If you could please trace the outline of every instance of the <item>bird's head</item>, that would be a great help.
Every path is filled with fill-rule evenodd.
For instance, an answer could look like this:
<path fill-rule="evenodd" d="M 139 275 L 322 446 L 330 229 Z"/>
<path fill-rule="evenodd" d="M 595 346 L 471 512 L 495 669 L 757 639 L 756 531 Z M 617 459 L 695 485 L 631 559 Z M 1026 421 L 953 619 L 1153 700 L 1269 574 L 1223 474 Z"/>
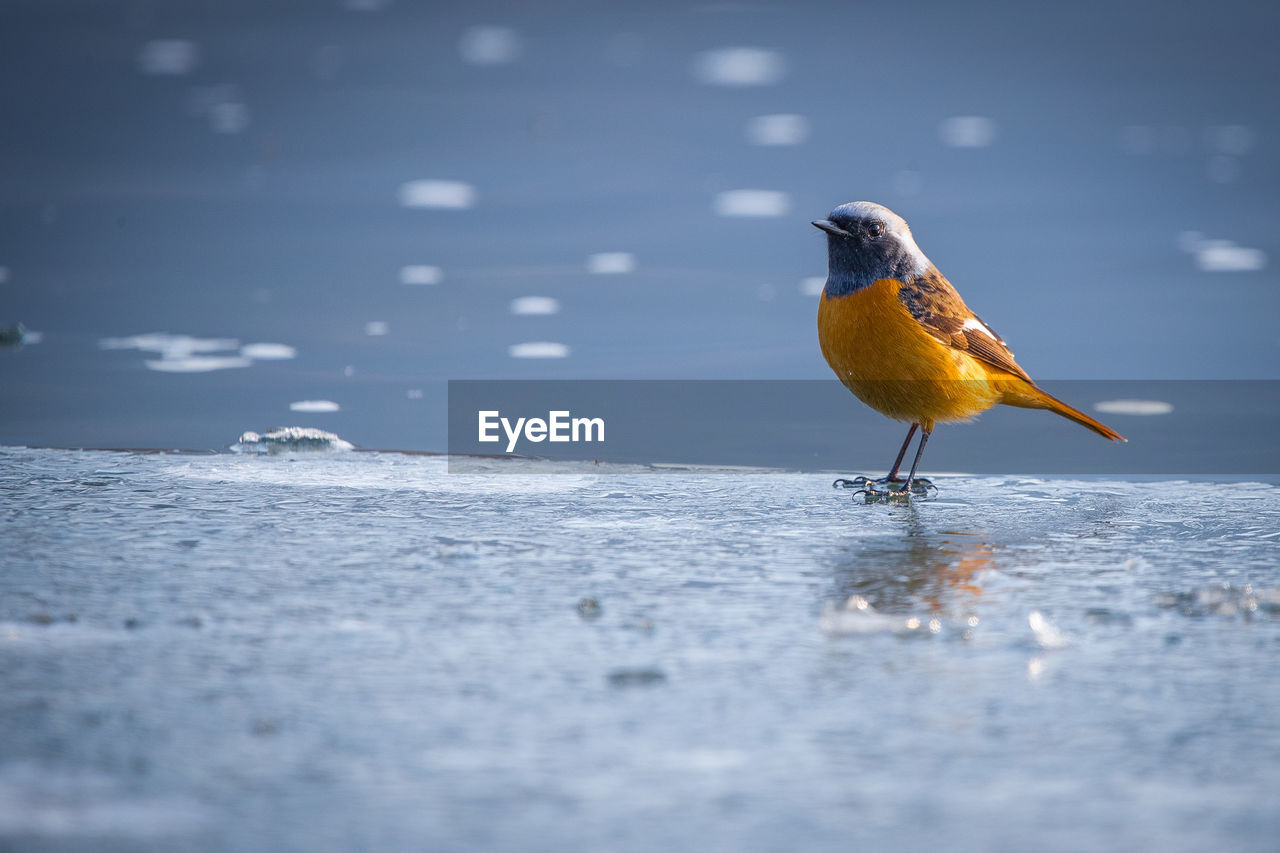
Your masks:
<path fill-rule="evenodd" d="M 916 244 L 906 221 L 889 209 L 873 202 L 860 201 L 840 205 L 833 210 L 827 219 L 817 220 L 811 223 L 827 234 L 829 269 L 826 291 L 828 298 L 846 295 L 866 287 L 880 279 L 889 278 L 904 280 L 922 274 L 932 265 Z"/>

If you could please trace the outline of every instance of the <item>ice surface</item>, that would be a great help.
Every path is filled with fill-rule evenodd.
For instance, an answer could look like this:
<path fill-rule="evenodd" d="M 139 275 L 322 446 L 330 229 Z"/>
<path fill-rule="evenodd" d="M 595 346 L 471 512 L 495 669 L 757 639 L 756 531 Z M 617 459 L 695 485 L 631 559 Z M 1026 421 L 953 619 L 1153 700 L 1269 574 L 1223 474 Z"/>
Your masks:
<path fill-rule="evenodd" d="M 1270 850 L 1276 837 L 1280 684 L 1280 491 L 1273 484 L 938 477 L 938 499 L 910 505 L 857 505 L 825 475 L 741 470 L 617 470 L 522 461 L 515 474 L 451 473 L 445 459 L 397 454 L 175 455 L 0 449 L 0 728 L 0 837 L 29 848 L 61 843 L 143 849 L 793 850 L 906 849 L 945 842 L 949 850 L 1059 849 Z"/>

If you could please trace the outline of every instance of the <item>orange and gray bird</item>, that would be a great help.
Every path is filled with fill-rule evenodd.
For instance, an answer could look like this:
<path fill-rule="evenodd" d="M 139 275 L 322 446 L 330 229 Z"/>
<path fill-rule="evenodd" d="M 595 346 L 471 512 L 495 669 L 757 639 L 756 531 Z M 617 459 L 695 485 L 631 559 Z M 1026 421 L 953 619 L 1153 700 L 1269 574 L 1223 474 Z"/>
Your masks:
<path fill-rule="evenodd" d="M 1015 360 L 1005 341 L 967 307 L 960 295 L 918 247 L 905 220 L 884 206 L 863 200 L 837 206 L 827 218 L 811 223 L 827 234 L 829 271 L 818 310 L 819 345 L 827 362 L 844 385 L 864 403 L 888 417 L 912 424 L 888 478 L 837 482 L 867 487 L 869 494 L 883 494 L 875 487 L 900 482 L 899 470 L 917 428 L 922 433 L 912 467 L 898 494 L 910 495 L 924 448 L 937 423 L 969 420 L 997 404 L 1053 411 L 1114 441 L 1126 441 L 1117 432 L 1041 390 Z"/>

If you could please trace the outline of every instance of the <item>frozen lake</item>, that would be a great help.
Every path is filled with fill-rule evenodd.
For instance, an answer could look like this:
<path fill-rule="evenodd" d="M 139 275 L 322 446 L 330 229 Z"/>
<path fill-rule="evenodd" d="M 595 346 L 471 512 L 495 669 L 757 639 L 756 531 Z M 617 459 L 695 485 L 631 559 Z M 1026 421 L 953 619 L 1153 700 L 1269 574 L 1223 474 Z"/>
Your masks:
<path fill-rule="evenodd" d="M 1280 828 L 1280 718 L 1280 492 L 1274 484 L 942 477 L 939 499 L 910 506 L 856 505 L 823 474 L 668 472 L 449 474 L 444 459 L 363 452 L 264 457 L 0 449 L 0 839 L 8 850 L 835 850 L 940 847 L 956 851 L 1122 849 L 1272 851 Z"/>

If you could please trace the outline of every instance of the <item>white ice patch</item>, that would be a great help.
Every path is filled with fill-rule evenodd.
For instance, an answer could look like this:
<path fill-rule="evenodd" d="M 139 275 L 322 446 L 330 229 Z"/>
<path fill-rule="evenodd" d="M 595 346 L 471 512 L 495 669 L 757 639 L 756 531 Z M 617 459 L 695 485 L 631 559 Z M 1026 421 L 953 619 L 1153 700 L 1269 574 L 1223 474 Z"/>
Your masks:
<path fill-rule="evenodd" d="M 474 65 L 489 66 L 510 63 L 518 58 L 522 49 L 521 40 L 516 30 L 499 26 L 473 26 L 464 31 L 459 42 L 459 53 L 464 61 Z"/>
<path fill-rule="evenodd" d="M 426 265 L 406 265 L 400 269 L 400 283 L 407 285 L 435 285 L 440 283 L 443 278 L 442 270 L 439 266 Z"/>
<path fill-rule="evenodd" d="M 146 367 L 155 371 L 173 373 L 198 373 L 209 372 L 226 369 L 245 368 L 252 365 L 253 359 L 237 356 L 184 356 L 186 357 L 166 358 L 145 361 Z"/>
<path fill-rule="evenodd" d="M 405 182 L 399 189 L 399 201 L 402 206 L 414 208 L 463 209 L 472 207 L 476 202 L 476 192 L 473 185 L 460 181 L 428 179 Z"/>
<path fill-rule="evenodd" d="M 194 42 L 180 39 L 157 39 L 144 44 L 138 56 L 138 67 L 143 74 L 163 76 L 179 76 L 188 74 L 194 70 L 199 62 L 199 48 Z"/>
<path fill-rule="evenodd" d="M 527 342 L 509 346 L 508 351 L 510 357 L 522 359 L 541 359 L 564 358 L 569 355 L 570 349 L 567 345 L 555 342 Z"/>
<path fill-rule="evenodd" d="M 257 360 L 274 360 L 295 358 L 296 350 L 288 345 L 277 343 L 254 343 L 241 347 L 237 339 L 198 338 L 193 336 L 164 333 L 149 333 L 127 337 L 101 339 L 100 346 L 104 349 L 132 349 L 159 354 L 161 358 L 144 361 L 150 370 L 171 373 L 199 373 L 247 367 Z M 210 355 L 238 349 L 238 355 Z"/>
<path fill-rule="evenodd" d="M 1147 416 L 1166 415 L 1171 413 L 1174 409 L 1173 405 L 1164 401 L 1133 399 L 1118 399 L 1116 400 L 1101 401 L 1094 404 L 1094 410 L 1102 413 L 1113 414 Z"/>
<path fill-rule="evenodd" d="M 389 332 L 389 323 L 382 321 L 370 321 L 365 324 L 364 330 L 366 335 L 371 336 L 386 336 Z"/>
<path fill-rule="evenodd" d="M 826 278 L 822 276 L 815 276 L 802 279 L 799 284 L 799 290 L 801 294 L 807 297 L 816 297 L 821 295 L 825 288 Z"/>
<path fill-rule="evenodd" d="M 1203 271 L 1212 272 L 1246 272 L 1262 270 L 1267 265 L 1268 259 L 1266 253 L 1260 249 L 1240 247 L 1230 241 L 1222 240 L 1210 241 L 1195 253 L 1196 266 Z"/>
<path fill-rule="evenodd" d="M 247 431 L 241 435 L 237 443 L 230 446 L 232 452 L 242 453 L 275 454 L 285 452 L 320 451 L 348 451 L 354 449 L 353 445 L 331 432 L 309 427 L 281 427 L 262 434 L 251 431 Z"/>
<path fill-rule="evenodd" d="M 789 194 L 782 191 L 754 189 L 740 189 L 721 192 L 716 196 L 713 206 L 714 211 L 717 215 L 729 217 L 780 217 L 789 213 L 791 205 Z"/>
<path fill-rule="evenodd" d="M 701 52 L 695 59 L 694 74 L 704 84 L 740 87 L 775 84 L 786 74 L 785 62 L 781 54 L 773 50 L 745 47 L 734 47 Z"/>
<path fill-rule="evenodd" d="M 589 255 L 587 259 L 587 271 L 592 274 L 623 274 L 633 272 L 636 268 L 636 260 L 633 254 L 625 252 L 606 252 Z"/>
<path fill-rule="evenodd" d="M 796 114 L 775 114 L 758 116 L 750 120 L 747 127 L 747 138 L 753 144 L 765 146 L 785 146 L 801 144 L 807 137 L 809 132 L 808 120 L 803 116 Z"/>
<path fill-rule="evenodd" d="M 149 333 L 126 337 L 100 339 L 100 347 L 104 349 L 133 349 L 157 353 L 166 358 L 177 358 L 193 354 L 233 350 L 239 348 L 239 341 L 235 339 L 198 338 L 186 335 L 175 335 L 167 333 Z"/>
<path fill-rule="evenodd" d="M 289 407 L 291 411 L 310 413 L 330 413 L 340 411 L 340 405 L 334 401 L 326 400 L 303 400 L 290 403 Z"/>
<path fill-rule="evenodd" d="M 1265 268 L 1268 262 L 1267 254 L 1263 250 L 1242 247 L 1229 240 L 1207 238 L 1199 231 L 1184 231 L 1179 234 L 1178 245 L 1180 250 L 1193 255 L 1196 266 L 1203 271 L 1212 272 L 1242 272 L 1257 271 Z"/>
<path fill-rule="evenodd" d="M 298 353 L 294 347 L 278 343 L 255 343 L 240 347 L 240 355 L 254 360 L 285 360 L 295 358 Z"/>
<path fill-rule="evenodd" d="M 948 118 L 941 123 L 939 132 L 944 145 L 955 148 L 978 148 L 991 146 L 997 135 L 996 123 L 989 118 L 978 116 L 957 116 Z"/>
<path fill-rule="evenodd" d="M 145 365 L 151 370 L 173 373 L 198 373 L 248 367 L 253 363 L 253 359 L 243 354 L 220 356 L 206 354 L 239 349 L 239 341 L 235 339 L 206 339 L 166 333 L 149 333 L 130 337 L 101 339 L 100 346 L 104 349 L 135 349 L 159 354 L 162 358 L 145 361 Z"/>
<path fill-rule="evenodd" d="M 555 298 L 540 296 L 528 296 L 515 299 L 510 304 L 510 313 L 518 315 L 552 315 L 558 313 L 560 309 L 559 302 Z"/>

